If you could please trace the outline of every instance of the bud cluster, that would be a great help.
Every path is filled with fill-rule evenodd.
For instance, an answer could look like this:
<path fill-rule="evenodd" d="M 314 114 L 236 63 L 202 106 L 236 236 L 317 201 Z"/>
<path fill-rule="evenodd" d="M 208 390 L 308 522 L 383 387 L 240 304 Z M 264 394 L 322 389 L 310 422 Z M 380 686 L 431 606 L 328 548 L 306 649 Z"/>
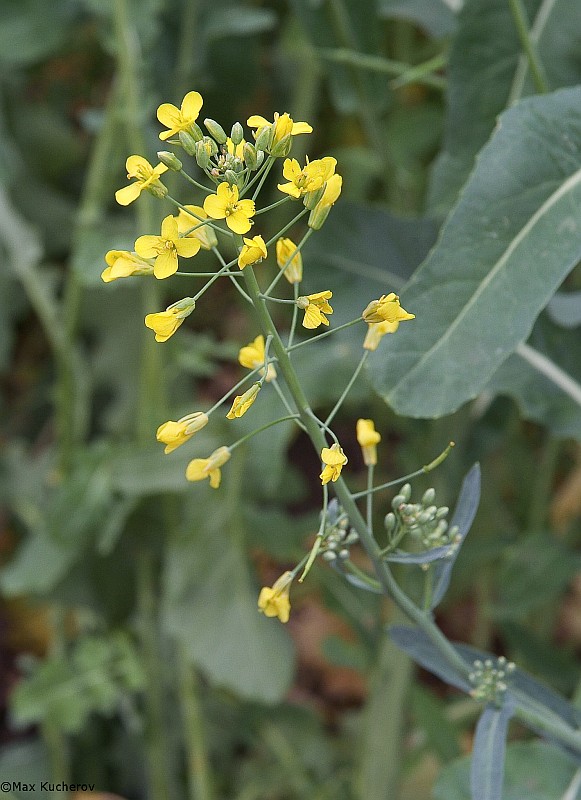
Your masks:
<path fill-rule="evenodd" d="M 516 669 L 516 665 L 512 662 L 507 661 L 506 657 L 502 656 L 495 660 L 487 658 L 483 663 L 480 659 L 473 662 L 474 669 L 469 675 L 469 680 L 475 688 L 470 693 L 474 699 L 499 705 L 508 687 L 507 680 Z"/>
<path fill-rule="evenodd" d="M 406 483 L 392 501 L 392 511 L 387 514 L 384 521 L 386 530 L 392 542 L 395 538 L 398 542 L 407 534 L 420 541 L 423 549 L 431 549 L 455 543 L 459 532 L 458 527 L 453 525 L 450 529 L 446 518 L 450 509 L 446 506 L 437 507 L 434 503 L 435 497 L 435 489 L 429 488 L 418 503 L 410 503 L 411 493 L 411 484 Z"/>
<path fill-rule="evenodd" d="M 343 510 L 339 505 L 335 498 L 329 504 L 326 515 L 323 539 L 323 544 L 321 548 L 322 554 L 322 558 L 327 561 L 331 562 L 338 558 L 342 560 L 347 560 L 350 556 L 350 547 L 358 542 L 359 537 L 354 529 L 349 530 L 349 521 Z"/>

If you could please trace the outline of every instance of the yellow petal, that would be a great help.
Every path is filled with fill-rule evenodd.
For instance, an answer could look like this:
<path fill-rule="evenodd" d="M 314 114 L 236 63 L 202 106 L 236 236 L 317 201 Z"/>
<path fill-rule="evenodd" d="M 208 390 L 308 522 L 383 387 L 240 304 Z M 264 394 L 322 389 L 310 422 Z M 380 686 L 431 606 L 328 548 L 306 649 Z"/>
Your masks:
<path fill-rule="evenodd" d="M 175 105 L 168 103 L 164 103 L 159 106 L 157 110 L 157 117 L 160 123 L 169 128 L 175 128 L 180 125 L 181 117 L 181 112 Z"/>
<path fill-rule="evenodd" d="M 203 104 L 202 96 L 196 91 L 190 91 L 185 96 L 181 105 L 181 111 L 184 118 L 193 123 L 197 118 Z"/>
<path fill-rule="evenodd" d="M 178 255 L 187 258 L 195 256 L 199 251 L 201 246 L 200 242 L 197 238 L 181 237 L 176 242 L 176 248 Z"/>
<path fill-rule="evenodd" d="M 143 258 L 152 258 L 157 256 L 163 246 L 163 241 L 159 236 L 153 235 L 142 235 L 136 241 L 134 247 L 137 254 Z"/>
<path fill-rule="evenodd" d="M 178 229 L 177 218 L 171 215 L 167 215 L 163 220 L 161 224 L 161 238 L 170 241 L 176 242 L 178 238 Z"/>
<path fill-rule="evenodd" d="M 118 204 L 124 206 L 128 205 L 138 198 L 142 190 L 142 186 L 139 182 L 135 182 L 120 189 L 115 192 L 115 198 Z"/>
<path fill-rule="evenodd" d="M 178 270 L 178 259 L 176 253 L 171 251 L 165 251 L 160 253 L 156 259 L 154 267 L 154 274 L 156 278 L 163 279 L 172 275 Z"/>
<path fill-rule="evenodd" d="M 241 210 L 238 210 L 226 217 L 226 224 L 234 233 L 241 234 L 247 233 L 252 228 L 252 223 L 248 218 Z"/>
<path fill-rule="evenodd" d="M 227 202 L 215 194 L 212 194 L 205 198 L 203 206 L 205 212 L 213 219 L 223 219 L 226 215 Z"/>

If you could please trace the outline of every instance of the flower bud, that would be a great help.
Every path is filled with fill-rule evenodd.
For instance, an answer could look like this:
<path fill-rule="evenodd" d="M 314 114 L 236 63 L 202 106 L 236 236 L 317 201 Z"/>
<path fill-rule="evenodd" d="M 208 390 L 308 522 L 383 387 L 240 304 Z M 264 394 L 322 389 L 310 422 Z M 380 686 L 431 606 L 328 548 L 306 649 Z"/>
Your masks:
<path fill-rule="evenodd" d="M 221 126 L 214 120 L 210 118 L 204 119 L 204 124 L 206 128 L 214 140 L 220 144 L 225 144 L 228 138 L 225 132 Z"/>
<path fill-rule="evenodd" d="M 257 168 L 259 168 L 262 164 L 264 160 L 265 154 L 263 150 L 261 150 L 257 149 L 257 155 L 256 153 L 257 159 Z"/>
<path fill-rule="evenodd" d="M 180 171 L 183 166 L 182 162 L 170 151 L 159 151 L 157 154 L 159 161 L 166 166 L 171 170 L 176 171 Z"/>
<path fill-rule="evenodd" d="M 430 488 L 425 491 L 422 497 L 422 505 L 427 506 L 433 504 L 435 497 L 435 492 L 434 488 Z"/>
<path fill-rule="evenodd" d="M 322 557 L 325 561 L 329 562 L 334 561 L 337 557 L 336 553 L 330 550 L 327 550 L 323 552 Z"/>
<path fill-rule="evenodd" d="M 269 148 L 272 137 L 272 126 L 266 126 L 258 130 L 255 141 L 255 145 L 257 150 L 265 151 Z"/>
<path fill-rule="evenodd" d="M 339 558 L 343 560 L 347 560 L 348 559 L 350 554 L 348 549 L 345 548 L 340 550 L 338 554 Z"/>
<path fill-rule="evenodd" d="M 244 162 L 245 162 L 249 169 L 253 171 L 257 169 L 258 164 L 257 159 L 257 152 L 255 146 L 250 143 L 251 142 L 246 142 L 243 149 Z"/>
<path fill-rule="evenodd" d="M 230 186 L 237 185 L 238 176 L 232 169 L 227 169 L 224 173 L 224 177 Z"/>
<path fill-rule="evenodd" d="M 352 545 L 358 542 L 359 540 L 359 535 L 355 530 L 351 530 L 349 534 L 347 536 L 345 542 L 348 545 Z"/>
<path fill-rule="evenodd" d="M 217 154 L 217 146 L 213 139 L 206 136 L 196 144 L 196 160 L 198 164 L 202 169 L 206 169 L 209 166 L 211 157 Z"/>
<path fill-rule="evenodd" d="M 310 192 L 307 192 L 304 196 L 303 203 L 306 208 L 310 210 L 313 210 L 322 197 L 324 193 L 325 189 L 325 184 L 318 189 Z"/>
<path fill-rule="evenodd" d="M 408 482 L 401 487 L 399 494 L 400 493 L 404 498 L 404 502 L 408 502 L 411 496 L 411 486 Z"/>
<path fill-rule="evenodd" d="M 241 173 L 244 169 L 244 164 L 242 160 L 237 157 L 233 157 L 230 161 L 229 167 L 236 173 Z"/>
<path fill-rule="evenodd" d="M 185 131 L 179 131 L 179 138 L 181 145 L 186 153 L 191 156 L 194 156 L 196 152 L 196 144 L 198 140 L 193 137 L 189 132 Z"/>
<path fill-rule="evenodd" d="M 274 157 L 284 157 L 288 155 L 291 149 L 292 145 L 292 134 L 287 134 L 281 139 L 272 147 L 271 154 Z"/>
<path fill-rule="evenodd" d="M 395 515 L 390 511 L 384 518 L 384 525 L 387 532 L 390 533 L 395 529 L 396 525 L 396 519 Z M 392 504 L 393 506 L 393 501 Z"/>
<path fill-rule="evenodd" d="M 244 131 L 242 126 L 239 122 L 235 122 L 232 127 L 230 137 L 232 141 L 235 146 L 239 145 L 243 141 L 244 135 Z"/>

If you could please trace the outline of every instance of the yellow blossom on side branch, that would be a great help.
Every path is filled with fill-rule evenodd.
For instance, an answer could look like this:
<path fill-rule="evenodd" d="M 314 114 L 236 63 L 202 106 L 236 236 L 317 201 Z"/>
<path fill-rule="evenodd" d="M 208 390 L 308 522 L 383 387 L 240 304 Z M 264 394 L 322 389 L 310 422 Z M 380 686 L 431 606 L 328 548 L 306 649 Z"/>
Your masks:
<path fill-rule="evenodd" d="M 262 132 L 268 131 L 268 138 L 265 144 L 265 148 L 275 156 L 282 156 L 287 154 L 291 144 L 291 137 L 297 135 L 311 133 L 313 128 L 306 122 L 294 122 L 288 113 L 279 114 L 275 112 L 273 121 L 272 123 L 260 115 L 254 115 L 248 118 L 247 125 L 252 128 L 256 128 L 255 138 L 258 139 L 266 134 Z"/>
<path fill-rule="evenodd" d="M 399 297 L 394 293 L 390 293 L 370 302 L 362 314 L 363 319 L 369 323 L 376 323 L 387 322 L 398 325 L 402 321 L 414 319 L 416 315 L 408 313 L 401 307 Z"/>
<path fill-rule="evenodd" d="M 249 369 L 255 369 L 264 364 L 265 358 L 265 340 L 263 336 L 259 335 L 249 344 L 241 348 L 239 352 L 238 359 L 240 365 Z M 273 364 L 269 364 L 265 380 L 268 382 L 276 378 L 277 374 Z M 260 374 L 264 375 L 264 369 L 262 369 Z"/>
<path fill-rule="evenodd" d="M 167 189 L 159 180 L 160 176 L 169 169 L 166 165 L 160 163 L 153 167 L 144 157 L 137 155 L 132 155 L 127 158 L 126 163 L 127 179 L 131 179 L 135 177 L 136 181 L 116 191 L 115 196 L 116 200 L 120 205 L 124 206 L 128 205 L 138 198 L 142 191 L 146 190 L 159 197 L 165 196 Z"/>
<path fill-rule="evenodd" d="M 302 169 L 296 159 L 285 159 L 283 166 L 283 176 L 289 181 L 284 184 L 278 184 L 278 189 L 296 199 L 307 193 L 320 189 L 329 179 L 333 175 L 337 161 L 330 156 L 324 158 L 307 163 Z"/>
<path fill-rule="evenodd" d="M 240 396 L 236 396 L 230 410 L 227 415 L 227 419 L 234 419 L 242 417 L 254 402 L 261 388 L 261 383 L 256 383 Z"/>
<path fill-rule="evenodd" d="M 208 215 L 214 219 L 225 219 L 227 225 L 234 233 L 244 234 L 249 231 L 253 223 L 251 219 L 256 211 L 254 201 L 247 199 L 239 200 L 239 191 L 236 185 L 230 186 L 226 181 L 218 185 L 216 193 L 208 196 L 204 202 L 204 209 Z"/>
<path fill-rule="evenodd" d="M 371 351 L 375 351 L 384 335 L 396 332 L 399 326 L 399 322 L 392 323 L 387 321 L 385 322 L 368 324 L 368 328 L 363 345 L 363 348 Z"/>
<path fill-rule="evenodd" d="M 167 127 L 169 130 L 161 132 L 158 137 L 162 140 L 167 140 L 172 136 L 177 135 L 182 131 L 190 132 L 192 126 L 196 121 L 199 115 L 203 102 L 201 95 L 197 91 L 192 91 L 186 94 L 179 109 L 174 105 L 169 103 L 165 103 L 159 106 L 157 110 L 157 117 L 161 124 Z"/>
<path fill-rule="evenodd" d="M 181 325 L 186 317 L 190 315 L 195 308 L 195 302 L 193 298 L 187 297 L 170 306 L 163 312 L 152 313 L 145 316 L 145 326 L 155 331 L 155 338 L 157 342 L 165 342 L 174 334 Z"/>
<path fill-rule="evenodd" d="M 158 427 L 156 435 L 156 440 L 166 445 L 164 453 L 168 454 L 189 440 L 194 434 L 200 430 L 208 423 L 209 419 L 205 413 L 201 412 L 195 412 L 182 418 L 176 422 L 171 420 L 164 423 Z"/>
<path fill-rule="evenodd" d="M 178 225 L 178 231 L 181 236 L 195 238 L 199 240 L 202 249 L 206 250 L 210 250 L 218 244 L 217 236 L 213 228 L 209 225 L 202 224 L 201 220 L 208 219 L 208 215 L 201 206 L 193 205 L 185 205 L 179 212 L 177 219 Z"/>
<path fill-rule="evenodd" d="M 211 488 L 219 488 L 221 481 L 221 467 L 229 460 L 231 455 L 228 447 L 224 446 L 215 450 L 208 459 L 193 459 L 188 465 L 186 472 L 186 479 L 193 482 L 209 479 Z"/>
<path fill-rule="evenodd" d="M 348 460 L 339 444 L 335 443 L 329 448 L 323 448 L 321 452 L 321 460 L 325 466 L 320 476 L 323 486 L 331 481 L 336 482 L 340 476 L 342 468 Z"/>
<path fill-rule="evenodd" d="M 262 236 L 258 235 L 252 238 L 248 238 L 244 237 L 243 241 L 244 243 L 238 258 L 238 265 L 241 270 L 247 266 L 261 261 L 267 257 L 267 250 L 266 245 Z"/>
<path fill-rule="evenodd" d="M 303 272 L 303 265 L 301 252 L 297 249 L 297 245 L 290 239 L 280 237 L 276 244 L 276 251 L 277 263 L 280 269 L 284 271 L 284 276 L 289 283 L 293 284 L 302 282 Z"/>
<path fill-rule="evenodd" d="M 370 419 L 365 419 L 359 418 L 356 424 L 356 432 L 357 440 L 362 450 L 364 462 L 366 466 L 374 466 L 377 462 L 377 455 L 376 446 L 381 440 L 381 435 L 375 429 L 374 422 Z"/>
<path fill-rule="evenodd" d="M 329 326 L 329 321 L 325 315 L 333 313 L 333 309 L 327 301 L 332 297 L 332 292 L 329 290 L 297 298 L 296 305 L 306 312 L 302 323 L 305 328 L 314 329 L 323 324 Z"/>
<path fill-rule="evenodd" d="M 108 265 L 101 274 L 101 279 L 106 283 L 122 278 L 134 276 L 153 275 L 154 271 L 153 263 L 142 259 L 135 253 L 127 251 L 111 250 L 105 254 L 105 260 Z"/>
<path fill-rule="evenodd" d="M 263 613 L 268 617 L 277 617 L 283 623 L 287 623 L 290 615 L 290 587 L 294 577 L 292 572 L 288 571 L 280 576 L 275 582 L 272 587 L 263 587 L 258 598 L 258 605 L 259 611 Z"/>
<path fill-rule="evenodd" d="M 161 235 L 142 235 L 135 241 L 135 250 L 140 257 L 147 258 L 155 258 L 154 269 L 155 278 L 162 279 L 171 276 L 178 270 L 178 256 L 189 258 L 197 254 L 200 248 L 200 242 L 197 238 L 179 237 L 177 218 L 170 215 L 163 220 L 161 227 Z"/>
<path fill-rule="evenodd" d="M 308 221 L 308 226 L 315 230 L 320 229 L 324 223 L 332 207 L 339 197 L 341 193 L 342 185 L 342 177 L 337 174 L 333 174 L 329 179 L 326 184 L 322 195 L 310 213 Z"/>

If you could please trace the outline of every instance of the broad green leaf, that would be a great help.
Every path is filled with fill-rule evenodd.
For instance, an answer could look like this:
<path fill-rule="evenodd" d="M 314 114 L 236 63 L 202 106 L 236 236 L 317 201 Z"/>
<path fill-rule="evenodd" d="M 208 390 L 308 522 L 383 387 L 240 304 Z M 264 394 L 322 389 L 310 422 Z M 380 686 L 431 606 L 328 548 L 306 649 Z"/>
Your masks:
<path fill-rule="evenodd" d="M 388 19 L 406 19 L 416 23 L 434 37 L 446 36 L 454 32 L 456 28 L 456 16 L 449 6 L 442 0 L 379 0 L 379 13 L 381 17 Z"/>
<path fill-rule="evenodd" d="M 572 328 L 581 325 L 581 290 L 574 292 L 559 292 L 552 298 L 547 307 L 547 311 L 551 319 L 557 324 L 566 328 Z"/>
<path fill-rule="evenodd" d="M 560 749 L 544 742 L 536 741 L 509 744 L 506 751 L 505 774 L 503 800 L 523 800 L 525 790 L 527 800 L 555 800 L 563 797 L 574 775 L 576 768 L 575 762 Z M 434 787 L 434 800 L 472 800 L 470 789 L 470 757 L 464 757 L 444 767 Z"/>
<path fill-rule="evenodd" d="M 470 780 L 471 786 L 472 800 L 502 800 L 505 755 L 508 724 L 513 713 L 514 706 L 509 698 L 500 708 L 491 705 L 487 705 L 480 717 L 476 726 L 473 748 Z"/>
<path fill-rule="evenodd" d="M 26 784 L 34 783 L 36 787 L 34 794 L 35 800 L 48 800 L 48 792 L 40 789 L 40 782 L 46 780 L 50 774 L 50 764 L 46 745 L 39 738 L 7 744 L 0 748 L 0 779 L 11 782 Z M 2 792 L 2 800 L 23 800 L 32 796 L 28 790 L 17 790 L 13 792 Z"/>
<path fill-rule="evenodd" d="M 497 117 L 508 104 L 534 91 L 508 2 L 504 0 L 467 0 L 458 16 L 458 29 L 452 45 L 447 73 L 449 83 L 447 120 L 443 149 L 434 168 L 429 204 L 432 210 L 441 213 L 449 209 L 473 167 L 475 156 L 492 132 Z M 581 69 L 578 57 L 578 31 L 581 24 L 581 5 L 575 0 L 525 0 L 524 5 L 552 89 L 574 85 L 581 80 Z"/>
<path fill-rule="evenodd" d="M 232 470 L 220 489 L 221 495 L 205 486 L 196 486 L 199 503 L 193 510 L 190 522 L 196 535 L 184 534 L 180 540 L 170 542 L 163 582 L 163 619 L 168 631 L 182 642 L 193 663 L 197 664 L 213 684 L 225 687 L 244 697 L 271 703 L 281 700 L 288 688 L 294 668 L 293 647 L 283 626 L 277 619 L 268 619 L 257 611 L 258 588 L 251 583 L 245 554 L 238 539 L 243 533 L 242 522 L 235 511 L 239 498 L 241 476 L 232 475 Z"/>
<path fill-rule="evenodd" d="M 497 130 L 481 154 L 474 173 L 444 227 L 436 247 L 412 279 L 403 297 L 404 308 L 417 315 L 415 320 L 402 324 L 396 335 L 370 358 L 370 370 L 375 388 L 398 413 L 416 417 L 437 417 L 455 411 L 460 405 L 478 394 L 495 371 L 530 333 L 537 316 L 581 255 L 581 229 L 573 210 L 581 200 L 581 89 L 575 88 L 527 99 L 503 115 Z"/>

